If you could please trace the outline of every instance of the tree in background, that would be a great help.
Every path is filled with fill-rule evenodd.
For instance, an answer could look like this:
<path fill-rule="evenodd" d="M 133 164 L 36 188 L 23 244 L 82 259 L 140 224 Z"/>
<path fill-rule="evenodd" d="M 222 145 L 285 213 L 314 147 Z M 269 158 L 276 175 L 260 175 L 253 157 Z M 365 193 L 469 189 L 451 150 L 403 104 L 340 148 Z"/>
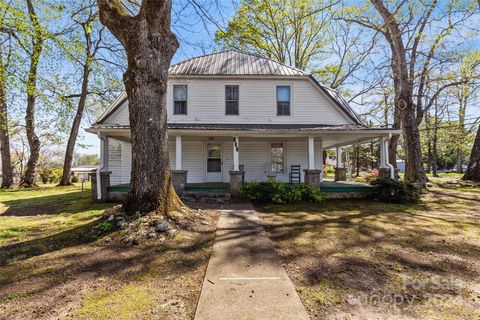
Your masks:
<path fill-rule="evenodd" d="M 12 14 L 13 8 L 11 8 L 4 3 L 0 2 L 1 15 L 0 16 L 0 146 L 2 165 L 2 177 L 1 188 L 10 188 L 13 184 L 13 169 L 10 151 L 10 141 L 8 109 L 7 92 L 7 77 L 9 77 L 10 69 L 15 55 L 11 42 L 15 41 L 15 37 L 14 30 L 9 26 L 5 20 L 7 15 Z"/>
<path fill-rule="evenodd" d="M 97 72 L 96 77 L 101 77 L 104 72 L 99 64 L 98 55 L 100 50 L 106 50 L 115 47 L 104 38 L 108 38 L 104 31 L 104 27 L 99 22 L 97 9 L 94 0 L 92 0 L 79 7 L 75 5 L 71 8 L 74 25 L 72 29 L 76 31 L 69 34 L 69 38 L 64 42 L 68 45 L 64 45 L 68 56 L 73 60 L 74 64 L 79 66 L 81 77 L 80 92 L 67 95 L 60 95 L 63 100 L 77 99 L 75 115 L 71 125 L 69 136 L 66 147 L 63 168 L 63 173 L 59 185 L 66 186 L 71 184 L 71 171 L 75 146 L 89 95 L 102 93 L 110 88 L 98 88 L 98 90 L 93 89 L 91 83 L 92 71 Z M 102 81 L 100 85 L 106 85 Z M 67 101 L 68 105 L 72 101 Z"/>
<path fill-rule="evenodd" d="M 171 0 L 143 0 L 136 15 L 130 15 L 119 0 L 98 0 L 100 20 L 124 46 L 127 54 L 128 67 L 124 75 L 124 81 L 129 103 L 129 115 L 132 143 L 132 165 L 130 190 L 124 208 L 129 213 L 156 211 L 167 215 L 171 210 L 180 209 L 183 205 L 172 186 L 168 146 L 167 123 L 166 96 L 168 72 L 172 57 L 179 45 L 176 37 L 171 31 Z"/>
<path fill-rule="evenodd" d="M 25 114 L 25 125 L 27 138 L 30 151 L 28 160 L 25 172 L 20 183 L 20 186 L 29 187 L 35 186 L 35 172 L 40 154 L 40 140 L 36 133 L 35 119 L 37 91 L 37 78 L 38 68 L 43 49 L 44 49 L 44 43 L 48 37 L 46 29 L 42 25 L 39 20 L 34 6 L 31 0 L 26 0 L 28 14 L 31 24 L 31 29 L 30 38 L 31 44 L 30 48 L 24 48 L 29 57 L 30 63 L 26 84 L 27 100 L 27 106 Z"/>
<path fill-rule="evenodd" d="M 395 117 L 394 128 L 403 128 L 403 138 L 405 142 L 405 148 L 406 166 L 405 179 L 422 185 L 426 184 L 426 176 L 422 163 L 422 157 L 419 127 L 425 113 L 433 104 L 437 96 L 447 88 L 461 83 L 457 79 L 453 79 L 438 89 L 425 104 L 424 100 L 428 81 L 432 81 L 431 72 L 437 62 L 440 66 L 444 56 L 437 52 L 448 39 L 453 31 L 458 29 L 472 16 L 474 11 L 468 2 L 456 1 L 441 3 L 434 1 L 425 4 L 411 1 L 396 1 L 387 4 L 381 0 L 371 0 L 376 15 L 380 16 L 380 21 L 376 19 L 375 13 L 368 19 L 364 8 L 352 7 L 345 15 L 344 20 L 355 22 L 370 29 L 380 32 L 389 45 L 391 56 L 391 69 L 394 81 L 395 95 Z M 391 143 L 391 148 L 397 149 L 398 136 Z M 436 21 L 446 21 L 446 24 L 434 25 Z M 395 165 L 397 160 L 393 157 L 390 161 Z"/>
<path fill-rule="evenodd" d="M 325 51 L 325 47 L 330 40 L 328 31 L 332 14 L 330 10 L 336 1 L 286 0 L 243 0 L 225 31 L 221 30 L 217 31 L 215 41 L 223 47 L 235 49 L 260 54 L 300 69 L 306 69 L 315 57 Z"/>

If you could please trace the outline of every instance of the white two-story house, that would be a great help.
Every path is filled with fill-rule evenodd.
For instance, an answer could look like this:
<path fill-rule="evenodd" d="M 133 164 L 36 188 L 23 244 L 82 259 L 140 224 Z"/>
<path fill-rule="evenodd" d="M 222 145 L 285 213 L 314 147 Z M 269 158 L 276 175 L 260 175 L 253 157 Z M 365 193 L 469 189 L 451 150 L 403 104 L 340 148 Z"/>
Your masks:
<path fill-rule="evenodd" d="M 320 173 L 323 168 L 323 149 L 337 148 L 338 170 L 342 167 L 342 147 L 366 140 L 381 139 L 381 167 L 388 168 L 387 151 L 388 137 L 399 131 L 385 128 L 369 128 L 363 125 L 358 117 L 339 93 L 320 84 L 308 73 L 267 58 L 235 51 L 226 51 L 197 57 L 172 65 L 170 69 L 167 95 L 169 146 L 172 171 L 186 174 L 186 184 L 219 183 L 230 184 L 232 172 L 242 172 L 245 181 L 264 181 L 270 177 L 287 183 L 292 180 L 291 172 L 300 170 L 300 181 L 304 181 L 306 172 Z M 99 171 L 110 172 L 110 186 L 120 185 L 129 186 L 131 167 L 131 148 L 127 96 L 122 93 L 87 131 L 98 135 L 101 140 L 101 166 Z M 324 175 L 317 174 L 321 182 Z"/>

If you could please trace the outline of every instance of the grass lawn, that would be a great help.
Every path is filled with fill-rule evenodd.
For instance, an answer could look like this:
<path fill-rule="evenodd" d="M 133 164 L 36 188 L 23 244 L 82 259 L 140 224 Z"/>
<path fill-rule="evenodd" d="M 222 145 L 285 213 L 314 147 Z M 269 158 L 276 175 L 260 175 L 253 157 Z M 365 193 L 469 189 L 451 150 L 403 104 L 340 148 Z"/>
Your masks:
<path fill-rule="evenodd" d="M 302 300 L 314 319 L 480 319 L 480 189 L 466 188 L 459 190 L 435 187 L 416 205 L 385 204 L 363 200 L 352 201 L 329 201 L 318 204 L 292 205 L 272 205 L 257 208 L 270 236 L 273 241 Z"/>
<path fill-rule="evenodd" d="M 91 190 L 81 191 L 79 186 L 66 187 L 43 186 L 35 190 L 14 190 L 0 191 L 0 319 L 188 319 L 192 319 L 212 245 L 217 217 L 217 212 L 207 211 L 197 217 L 198 223 L 189 231 L 179 231 L 175 237 L 164 240 L 152 239 L 135 246 L 124 246 L 115 239 L 122 238 L 121 231 L 111 233 L 99 232 L 97 227 L 104 221 L 101 215 L 105 208 L 115 205 L 92 203 L 90 199 Z"/>

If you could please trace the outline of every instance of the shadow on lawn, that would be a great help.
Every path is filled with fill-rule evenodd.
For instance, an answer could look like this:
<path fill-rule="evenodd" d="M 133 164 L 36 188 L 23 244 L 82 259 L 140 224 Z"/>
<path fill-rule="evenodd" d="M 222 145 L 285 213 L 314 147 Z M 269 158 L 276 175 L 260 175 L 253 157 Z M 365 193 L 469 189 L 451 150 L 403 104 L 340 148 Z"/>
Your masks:
<path fill-rule="evenodd" d="M 0 266 L 4 266 L 13 261 L 21 260 L 70 247 L 93 242 L 108 234 L 108 232 L 101 232 L 98 227 L 106 219 L 97 219 L 89 223 L 48 236 L 0 247 Z"/>

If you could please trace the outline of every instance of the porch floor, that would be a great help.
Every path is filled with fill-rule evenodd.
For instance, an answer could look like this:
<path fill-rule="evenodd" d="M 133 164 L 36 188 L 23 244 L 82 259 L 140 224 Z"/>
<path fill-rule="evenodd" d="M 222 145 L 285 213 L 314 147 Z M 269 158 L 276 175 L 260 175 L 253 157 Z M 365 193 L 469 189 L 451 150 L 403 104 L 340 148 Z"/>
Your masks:
<path fill-rule="evenodd" d="M 349 192 L 370 192 L 374 189 L 371 185 L 364 183 L 344 181 L 333 181 L 325 180 L 320 184 L 320 188 L 322 192 L 330 193 Z M 185 191 L 190 192 L 196 192 L 229 193 L 229 183 L 213 182 L 208 183 L 187 183 Z M 128 184 L 120 184 L 118 185 L 113 185 L 108 188 L 108 192 L 128 192 L 130 185 Z"/>

